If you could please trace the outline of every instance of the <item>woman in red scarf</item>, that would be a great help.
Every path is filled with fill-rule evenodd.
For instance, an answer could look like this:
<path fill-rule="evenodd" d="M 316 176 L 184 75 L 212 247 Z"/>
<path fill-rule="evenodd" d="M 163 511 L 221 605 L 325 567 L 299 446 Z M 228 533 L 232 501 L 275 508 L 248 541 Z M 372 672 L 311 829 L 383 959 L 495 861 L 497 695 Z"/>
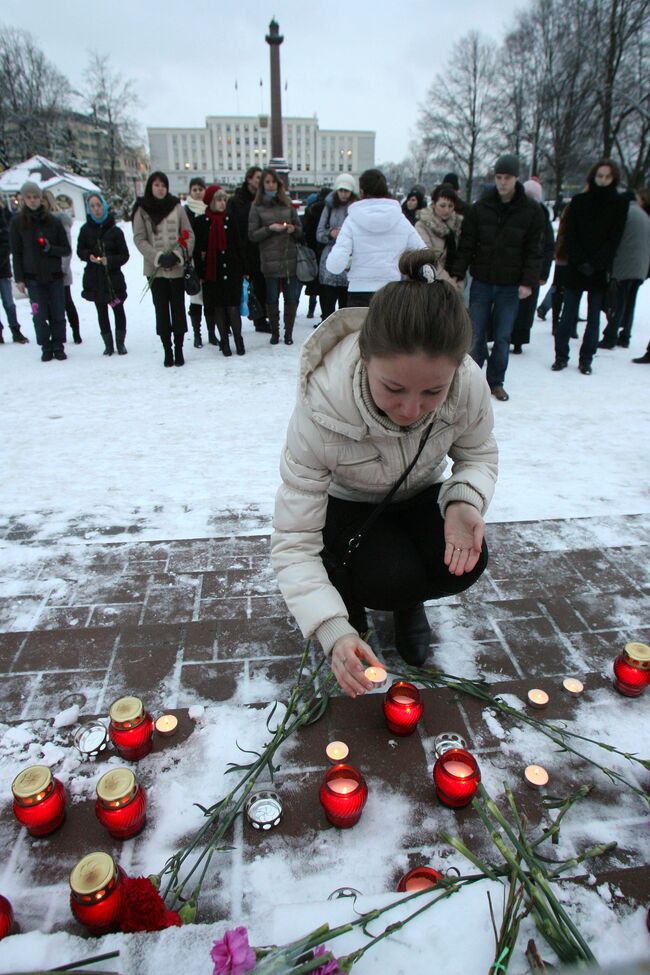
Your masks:
<path fill-rule="evenodd" d="M 245 253 L 237 231 L 236 223 L 226 211 L 227 193 L 214 183 L 206 189 L 204 197 L 207 208 L 204 215 L 196 219 L 195 229 L 197 240 L 195 252 L 195 264 L 203 286 L 204 313 L 208 327 L 216 325 L 220 337 L 222 354 L 226 356 L 232 356 L 229 340 L 229 329 L 233 336 L 237 355 L 245 355 L 245 349 L 241 331 L 240 303 L 243 277 L 246 273 Z"/>

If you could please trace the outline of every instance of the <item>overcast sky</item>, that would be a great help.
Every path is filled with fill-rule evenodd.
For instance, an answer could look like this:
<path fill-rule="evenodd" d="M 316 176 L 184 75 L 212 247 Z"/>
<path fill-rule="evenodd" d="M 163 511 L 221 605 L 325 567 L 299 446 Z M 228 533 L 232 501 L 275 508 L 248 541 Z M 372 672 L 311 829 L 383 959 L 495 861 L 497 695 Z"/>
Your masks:
<path fill-rule="evenodd" d="M 202 126 L 208 114 L 255 114 L 269 110 L 269 48 L 264 39 L 271 18 L 275 15 L 285 39 L 281 49 L 283 114 L 318 117 L 321 128 L 367 129 L 376 131 L 376 162 L 396 161 L 406 156 L 409 139 L 415 135 L 418 109 L 454 42 L 471 28 L 500 41 L 516 10 L 526 5 L 525 0 L 416 0 L 403 6 L 396 0 L 364 0 L 346 3 L 275 0 L 267 6 L 246 1 L 224 3 L 213 0 L 100 0 L 94 4 L 88 0 L 3 0 L 0 23 L 29 30 L 47 55 L 75 86 L 80 86 L 88 49 L 110 53 L 115 68 L 136 82 L 141 102 L 135 113 L 144 131 L 147 126 Z"/>

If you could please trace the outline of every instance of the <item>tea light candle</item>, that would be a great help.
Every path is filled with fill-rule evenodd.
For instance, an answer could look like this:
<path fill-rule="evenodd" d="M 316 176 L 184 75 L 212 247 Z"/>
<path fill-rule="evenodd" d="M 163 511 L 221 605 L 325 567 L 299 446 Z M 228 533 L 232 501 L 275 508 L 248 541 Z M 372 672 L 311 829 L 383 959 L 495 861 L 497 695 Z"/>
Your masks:
<path fill-rule="evenodd" d="M 385 684 L 387 679 L 387 671 L 381 667 L 375 666 L 369 666 L 364 673 L 366 678 L 373 684 L 373 688 L 376 689 L 382 688 Z"/>
<path fill-rule="evenodd" d="M 389 689 L 384 699 L 383 708 L 389 730 L 396 735 L 403 736 L 409 735 L 414 732 L 423 713 L 423 705 L 420 693 L 413 683 L 402 681 L 396 681 Z"/>
<path fill-rule="evenodd" d="M 94 722 L 88 725 L 82 725 L 76 731 L 74 737 L 74 744 L 83 759 L 90 760 L 95 760 L 102 752 L 106 750 L 109 741 L 107 728 L 100 722 Z"/>
<path fill-rule="evenodd" d="M 14 928 L 14 916 L 12 906 L 8 899 L 1 895 L 0 896 L 0 940 L 11 934 Z"/>
<path fill-rule="evenodd" d="M 433 771 L 433 778 L 438 798 L 442 803 L 452 808 L 459 808 L 468 805 L 478 790 L 478 785 L 480 781 L 480 771 L 475 758 L 466 750 L 455 748 L 447 751 L 437 759 Z"/>
<path fill-rule="evenodd" d="M 279 825 L 282 817 L 283 808 L 281 800 L 277 793 L 270 791 L 259 791 L 248 798 L 245 808 L 245 815 L 248 823 L 256 830 L 267 831 Z"/>
<path fill-rule="evenodd" d="M 122 881 L 126 874 L 117 867 L 111 856 L 103 852 L 94 852 L 82 858 L 71 871 L 69 881 L 71 891 L 70 906 L 73 914 L 92 934 L 101 935 L 118 929 L 123 907 L 123 888 Z"/>
<path fill-rule="evenodd" d="M 125 767 L 111 770 L 102 776 L 96 786 L 97 801 L 95 809 L 98 820 L 115 839 L 125 840 L 138 834 L 145 825 L 147 804 L 145 792 L 137 782 L 133 772 Z"/>
<path fill-rule="evenodd" d="M 12 791 L 14 799 L 13 806 L 14 815 L 19 822 L 26 827 L 31 834 L 38 837 L 50 834 L 62 824 L 65 816 L 65 792 L 63 784 L 53 776 L 48 766 L 36 765 L 27 768 L 17 775 L 12 784 Z"/>
<path fill-rule="evenodd" d="M 543 690 L 535 688 L 530 690 L 527 694 L 528 704 L 532 707 L 538 709 L 545 708 L 548 704 L 550 699 L 548 694 Z"/>
<path fill-rule="evenodd" d="M 629 697 L 639 697 L 650 683 L 650 646 L 636 642 L 632 642 L 625 645 L 624 649 L 614 662 L 613 668 L 615 677 L 613 686 L 622 694 Z"/>
<path fill-rule="evenodd" d="M 584 691 L 584 684 L 576 678 L 568 678 L 563 679 L 563 688 L 572 696 L 578 696 Z"/>
<path fill-rule="evenodd" d="M 162 714 L 155 722 L 155 728 L 158 734 L 162 736 L 169 736 L 174 734 L 177 730 L 178 724 L 178 720 L 176 716 L 171 714 Z"/>
<path fill-rule="evenodd" d="M 346 743 L 339 741 L 331 741 L 326 748 L 326 754 L 331 763 L 338 763 L 346 760 L 349 754 L 349 749 Z"/>
<path fill-rule="evenodd" d="M 142 702 L 138 697 L 128 696 L 116 700 L 111 706 L 110 713 L 109 735 L 122 758 L 132 761 L 137 761 L 149 753 L 153 745 L 154 723 L 152 716 L 146 711 Z"/>
<path fill-rule="evenodd" d="M 526 767 L 524 774 L 526 782 L 531 788 L 540 789 L 547 785 L 549 781 L 549 774 L 542 766 L 532 764 Z"/>
<path fill-rule="evenodd" d="M 327 818 L 332 825 L 341 828 L 349 828 L 357 823 L 367 800 L 368 790 L 362 774 L 355 768 L 347 764 L 339 764 L 329 769 L 320 788 L 319 797 Z"/>
<path fill-rule="evenodd" d="M 427 866 L 421 866 L 415 868 L 402 877 L 399 882 L 397 889 L 400 892 L 407 892 L 412 893 L 428 889 L 435 887 L 439 880 L 443 879 L 443 875 L 439 871 Z"/>

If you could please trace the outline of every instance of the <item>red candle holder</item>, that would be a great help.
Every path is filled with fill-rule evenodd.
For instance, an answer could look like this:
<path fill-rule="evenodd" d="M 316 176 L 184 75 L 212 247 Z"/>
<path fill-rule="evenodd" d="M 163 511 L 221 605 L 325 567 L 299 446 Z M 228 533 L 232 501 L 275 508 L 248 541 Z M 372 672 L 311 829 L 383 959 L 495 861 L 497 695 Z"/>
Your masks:
<path fill-rule="evenodd" d="M 72 913 L 88 930 L 91 934 L 101 935 L 118 929 L 123 907 L 123 880 L 125 875 L 121 868 L 117 867 L 111 856 L 102 852 L 94 852 L 82 858 L 70 873 L 69 882 L 71 890 L 70 905 Z"/>
<path fill-rule="evenodd" d="M 443 875 L 438 871 L 433 868 L 426 866 L 420 866 L 415 868 L 403 876 L 400 880 L 397 888 L 398 892 L 407 892 L 411 893 L 435 887 L 439 880 L 443 879 Z"/>
<path fill-rule="evenodd" d="M 153 744 L 154 722 L 150 713 L 146 712 L 142 701 L 136 697 L 129 696 L 118 699 L 111 706 L 110 713 L 109 735 L 122 758 L 131 761 L 137 761 L 145 756 L 151 751 Z"/>
<path fill-rule="evenodd" d="M 368 791 L 365 781 L 361 773 L 351 765 L 340 763 L 328 770 L 320 789 L 319 797 L 329 823 L 339 828 L 348 828 L 353 826 L 358 822 L 367 799 Z"/>
<path fill-rule="evenodd" d="M 447 751 L 437 759 L 433 771 L 433 778 L 438 798 L 443 804 L 453 808 L 460 808 L 469 804 L 477 791 L 480 780 L 480 770 L 474 757 L 464 749 L 454 748 Z"/>
<path fill-rule="evenodd" d="M 61 825 L 65 817 L 65 790 L 63 784 L 53 776 L 48 766 L 36 765 L 23 770 L 13 781 L 12 786 L 14 815 L 19 822 L 27 828 L 31 835 L 38 837 L 50 834 Z"/>
<path fill-rule="evenodd" d="M 8 899 L 1 895 L 0 896 L 0 940 L 14 932 L 14 915 L 12 907 Z"/>
<path fill-rule="evenodd" d="M 648 645 L 636 642 L 627 643 L 622 653 L 614 660 L 613 669 L 615 677 L 614 682 L 615 688 L 622 694 L 629 697 L 639 697 L 650 683 L 650 649 Z"/>
<path fill-rule="evenodd" d="M 124 840 L 132 837 L 141 831 L 145 824 L 147 804 L 144 790 L 137 782 L 133 772 L 126 768 L 118 768 L 105 773 L 98 782 L 96 789 L 97 799 L 95 809 L 98 820 L 114 838 Z"/>
<path fill-rule="evenodd" d="M 384 699 L 383 706 L 388 728 L 393 734 L 404 736 L 412 734 L 423 714 L 423 705 L 420 693 L 413 683 L 398 681 L 392 684 Z"/>

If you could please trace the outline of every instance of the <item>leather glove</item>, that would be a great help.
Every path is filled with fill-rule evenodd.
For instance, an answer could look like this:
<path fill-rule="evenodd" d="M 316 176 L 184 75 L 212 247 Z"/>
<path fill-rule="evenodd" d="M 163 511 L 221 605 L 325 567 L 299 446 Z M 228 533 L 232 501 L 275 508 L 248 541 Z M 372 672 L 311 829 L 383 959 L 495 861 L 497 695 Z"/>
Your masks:
<path fill-rule="evenodd" d="M 585 276 L 592 276 L 594 273 L 594 268 L 589 262 L 585 262 L 578 267 L 578 271 Z"/>
<path fill-rule="evenodd" d="M 177 255 L 172 252 L 166 252 L 161 255 L 158 262 L 160 267 L 167 269 L 171 268 L 180 263 L 180 260 Z"/>
<path fill-rule="evenodd" d="M 49 240 L 42 235 L 38 237 L 38 246 L 42 249 L 44 253 L 49 253 L 51 246 Z"/>

